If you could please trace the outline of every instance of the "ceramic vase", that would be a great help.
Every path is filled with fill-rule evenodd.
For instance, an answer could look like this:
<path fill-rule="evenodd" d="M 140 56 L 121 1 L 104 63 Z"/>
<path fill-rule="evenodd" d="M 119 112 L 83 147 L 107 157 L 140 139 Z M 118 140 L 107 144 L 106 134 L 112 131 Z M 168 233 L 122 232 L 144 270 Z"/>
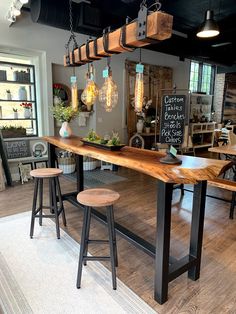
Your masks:
<path fill-rule="evenodd" d="M 54 94 L 53 99 L 53 104 L 55 105 L 59 105 L 62 101 L 60 97 L 59 96 L 55 96 Z"/>
<path fill-rule="evenodd" d="M 11 93 L 7 92 L 7 100 L 12 100 L 12 98 Z"/>
<path fill-rule="evenodd" d="M 20 86 L 20 87 L 18 91 L 18 96 L 19 100 L 25 101 L 26 99 L 27 101 L 27 92 L 25 87 L 24 86 Z"/>
<path fill-rule="evenodd" d="M 145 127 L 145 131 L 146 133 L 150 133 L 150 127 Z"/>
<path fill-rule="evenodd" d="M 18 119 L 18 112 L 17 111 L 15 112 L 14 110 L 13 115 L 14 115 L 14 119 Z"/>
<path fill-rule="evenodd" d="M 137 131 L 137 133 L 142 133 L 144 124 L 142 119 L 139 119 L 136 125 Z"/>
<path fill-rule="evenodd" d="M 24 108 L 24 118 L 27 119 L 31 118 L 31 109 L 29 108 Z"/>
<path fill-rule="evenodd" d="M 67 138 L 71 136 L 72 135 L 72 131 L 70 127 L 68 122 L 63 122 L 61 127 L 59 131 L 60 136 L 64 138 Z"/>

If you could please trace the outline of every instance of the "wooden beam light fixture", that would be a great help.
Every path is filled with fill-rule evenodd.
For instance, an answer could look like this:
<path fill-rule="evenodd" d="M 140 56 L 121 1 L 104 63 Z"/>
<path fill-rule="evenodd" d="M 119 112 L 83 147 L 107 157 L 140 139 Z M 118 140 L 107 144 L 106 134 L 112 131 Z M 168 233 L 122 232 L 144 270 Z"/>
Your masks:
<path fill-rule="evenodd" d="M 104 31 L 102 36 L 96 39 L 91 40 L 79 47 L 75 46 L 70 53 L 68 48 L 64 57 L 64 66 L 80 66 L 86 63 L 106 57 L 107 57 L 115 53 L 120 53 L 125 52 L 148 45 L 154 42 L 156 43 L 170 38 L 172 34 L 173 16 L 157 10 L 153 12 L 149 13 L 144 0 L 140 7 L 137 20 L 126 24 L 122 27 L 114 31 L 109 28 Z M 72 40 L 74 40 L 73 36 Z"/>

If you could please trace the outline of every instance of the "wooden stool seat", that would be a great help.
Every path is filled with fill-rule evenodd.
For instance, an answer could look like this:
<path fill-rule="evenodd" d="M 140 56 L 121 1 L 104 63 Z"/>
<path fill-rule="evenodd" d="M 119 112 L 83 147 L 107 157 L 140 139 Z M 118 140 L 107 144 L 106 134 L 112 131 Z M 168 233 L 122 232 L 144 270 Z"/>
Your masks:
<path fill-rule="evenodd" d="M 81 192 L 77 195 L 77 199 L 80 204 L 91 207 L 104 207 L 113 205 L 120 197 L 120 194 L 116 192 L 109 189 L 97 188 L 94 189 L 89 189 Z"/>
<path fill-rule="evenodd" d="M 40 178 L 47 178 L 59 176 L 63 171 L 61 169 L 55 168 L 38 168 L 40 169 L 35 169 L 30 171 L 30 175 L 33 177 Z"/>
<path fill-rule="evenodd" d="M 115 269 L 118 265 L 116 238 L 115 225 L 114 220 L 113 205 L 120 197 L 119 193 L 116 192 L 109 189 L 98 188 L 96 189 L 89 189 L 81 192 L 77 195 L 77 199 L 80 204 L 84 205 L 84 215 L 83 226 L 82 230 L 80 251 L 78 268 L 77 279 L 77 288 L 80 288 L 81 284 L 81 281 L 83 262 L 85 266 L 88 261 L 95 261 L 110 260 L 111 264 L 112 274 L 112 281 L 113 289 L 115 290 L 117 286 L 116 279 L 116 269 Z M 92 207 L 106 207 L 107 211 L 107 220 L 108 236 L 108 240 L 92 240 L 89 236 Z M 110 256 L 88 256 L 88 243 L 94 243 L 98 244 L 105 243 L 109 244 L 110 250 Z"/>
<path fill-rule="evenodd" d="M 59 180 L 59 176 L 62 172 L 62 169 L 52 168 L 38 168 L 40 169 L 35 169 L 30 172 L 30 175 L 35 178 L 34 192 L 32 210 L 30 232 L 30 237 L 33 238 L 34 230 L 35 218 L 39 218 L 39 225 L 42 226 L 42 222 L 43 218 L 55 218 L 57 238 L 60 239 L 59 217 L 61 214 L 64 226 L 66 226 L 66 220 L 64 208 Z M 48 193 L 49 197 L 49 206 L 45 206 L 43 203 L 43 183 L 44 179 L 48 179 L 48 185 L 49 189 Z M 50 209 L 50 214 L 43 213 L 43 209 Z"/>

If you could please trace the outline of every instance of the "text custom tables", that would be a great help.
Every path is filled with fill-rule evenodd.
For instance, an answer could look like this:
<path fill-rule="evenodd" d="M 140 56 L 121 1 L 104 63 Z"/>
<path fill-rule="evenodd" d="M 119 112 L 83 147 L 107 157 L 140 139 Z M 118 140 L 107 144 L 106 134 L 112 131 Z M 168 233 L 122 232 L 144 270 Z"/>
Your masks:
<path fill-rule="evenodd" d="M 172 165 L 162 164 L 158 161 L 165 155 L 162 153 L 129 147 L 125 147 L 117 152 L 104 150 L 84 145 L 81 141 L 79 137 L 74 136 L 68 139 L 48 136 L 43 138 L 49 145 L 49 166 L 55 166 L 55 147 L 67 150 L 76 154 L 77 164 L 77 191 L 75 192 L 63 195 L 63 198 L 76 206 L 80 206 L 76 201 L 76 196 L 79 191 L 83 190 L 83 156 L 88 156 L 118 165 L 126 167 L 149 175 L 157 179 L 157 217 L 156 240 L 156 246 L 154 247 L 143 239 L 116 223 L 115 226 L 119 232 L 133 243 L 140 247 L 155 258 L 154 293 L 155 300 L 161 304 L 167 301 L 168 297 L 168 283 L 188 270 L 188 277 L 196 281 L 200 275 L 200 268 L 204 218 L 206 192 L 207 180 L 217 177 L 221 173 L 229 166 L 230 162 L 226 161 L 186 156 L 178 156 L 182 161 L 182 165 Z M 190 183 L 194 184 L 192 217 L 189 254 L 179 260 L 174 259 L 169 255 L 170 241 L 171 211 L 171 202 L 174 183 Z M 93 209 L 93 214 L 99 216 L 99 219 L 104 219 L 100 213 Z"/>

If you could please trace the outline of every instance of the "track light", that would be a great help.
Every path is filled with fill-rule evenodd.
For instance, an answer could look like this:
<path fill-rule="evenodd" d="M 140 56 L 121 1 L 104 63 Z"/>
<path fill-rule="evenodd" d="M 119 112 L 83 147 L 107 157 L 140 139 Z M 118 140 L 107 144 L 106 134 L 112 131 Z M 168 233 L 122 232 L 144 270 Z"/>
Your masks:
<path fill-rule="evenodd" d="M 205 20 L 203 24 L 201 26 L 197 34 L 196 33 L 197 37 L 204 38 L 208 38 L 217 36 L 220 32 L 219 33 L 219 28 L 215 20 L 214 19 L 214 14 L 212 10 L 207 10 L 205 14 Z"/>
<path fill-rule="evenodd" d="M 14 17 L 15 15 L 15 17 L 20 15 L 21 13 L 20 9 L 14 5 L 11 7 L 12 14 Z"/>
<path fill-rule="evenodd" d="M 10 8 L 7 14 L 6 18 L 9 22 L 14 23 L 16 21 L 16 17 L 20 15 L 21 13 L 21 9 L 24 4 L 28 3 L 28 0 L 14 0 L 12 3 Z"/>

